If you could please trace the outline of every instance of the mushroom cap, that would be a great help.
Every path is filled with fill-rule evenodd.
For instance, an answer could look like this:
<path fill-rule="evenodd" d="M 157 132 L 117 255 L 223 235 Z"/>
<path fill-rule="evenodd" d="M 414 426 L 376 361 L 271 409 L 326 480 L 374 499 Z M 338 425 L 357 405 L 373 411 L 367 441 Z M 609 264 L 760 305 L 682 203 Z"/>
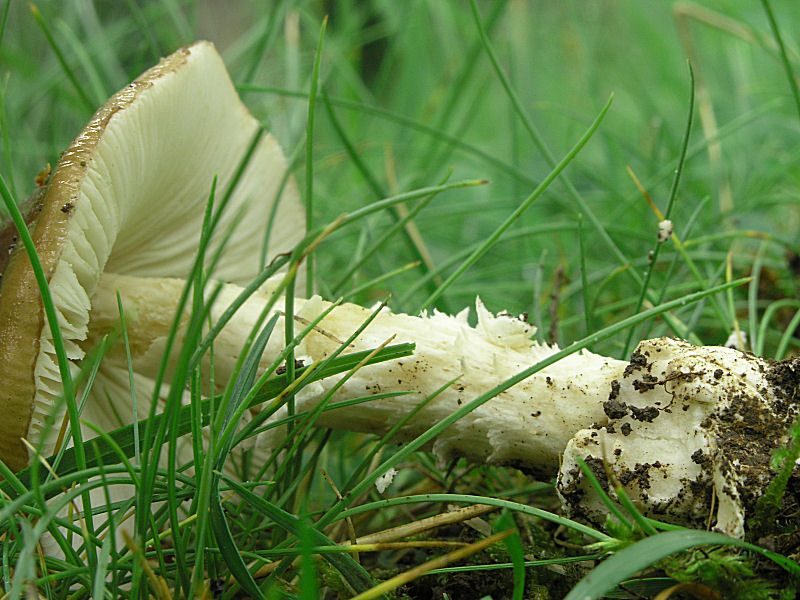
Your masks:
<path fill-rule="evenodd" d="M 69 359 L 76 362 L 85 354 L 79 343 L 86 338 L 91 299 L 103 271 L 150 277 L 186 277 L 195 259 L 206 205 L 215 175 L 217 204 L 226 193 L 260 126 L 240 101 L 220 57 L 211 43 L 199 42 L 174 52 L 109 99 L 96 113 L 63 154 L 46 183 L 33 194 L 27 221 L 49 284 Z M 24 249 L 14 248 L 14 233 L 0 233 L 0 241 L 9 240 L 9 257 L 0 284 L 0 402 L 5 418 L 0 421 L 0 458 L 15 471 L 27 466 L 29 459 L 23 436 L 34 445 L 40 441 L 44 422 L 61 396 L 61 382 L 53 342 L 32 268 Z M 234 228 L 214 272 L 215 278 L 236 283 L 248 283 L 262 268 L 260 258 L 274 204 L 278 202 L 275 221 L 284 225 L 270 232 L 267 257 L 289 250 L 304 236 L 305 216 L 293 178 L 285 179 L 286 161 L 276 140 L 266 133 L 260 139 L 213 234 L 210 247 L 213 251 Z M 51 452 L 55 440 L 52 432 L 44 442 L 44 453 Z"/>

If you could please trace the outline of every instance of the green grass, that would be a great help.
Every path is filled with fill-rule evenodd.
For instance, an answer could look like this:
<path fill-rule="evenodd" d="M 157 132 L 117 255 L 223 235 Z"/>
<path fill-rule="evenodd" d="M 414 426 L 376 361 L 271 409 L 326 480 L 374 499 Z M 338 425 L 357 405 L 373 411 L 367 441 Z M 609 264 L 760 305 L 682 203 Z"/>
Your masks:
<path fill-rule="evenodd" d="M 565 349 L 461 407 L 447 419 L 408 444 L 312 428 L 316 412 L 290 414 L 285 457 L 274 453 L 260 473 L 247 464 L 236 465 L 254 478 L 243 482 L 219 473 L 233 446 L 258 433 L 261 421 L 236 434 L 234 424 L 251 402 L 266 406 L 262 420 L 317 376 L 354 370 L 366 356 L 339 356 L 313 369 L 293 369 L 292 352 L 302 331 L 286 330 L 288 373 L 254 371 L 271 329 L 265 320 L 247 341 L 234 378 L 221 396 L 209 398 L 200 393 L 198 365 L 218 327 L 207 332 L 205 249 L 221 200 L 211 196 L 197 263 L 184 292 L 192 317 L 177 369 L 163 376 L 170 393 L 163 413 L 59 455 L 55 479 L 40 464 L 17 477 L 0 465 L 0 596 L 17 599 L 35 588 L 44 598 L 190 597 L 347 598 L 445 552 L 408 548 L 355 553 L 335 549 L 351 526 L 359 533 L 379 531 L 446 511 L 449 504 L 488 504 L 505 510 L 485 515 L 489 533 L 460 524 L 438 536 L 470 542 L 511 529 L 516 535 L 472 557 L 470 565 L 439 568 L 400 590 L 415 598 L 438 586 L 453 598 L 633 597 L 627 591 L 641 589 L 648 598 L 684 579 L 730 594 L 721 581 L 736 580 L 741 598 L 774 598 L 797 584 L 796 563 L 751 543 L 744 554 L 691 547 L 733 543 L 700 531 L 673 530 L 629 511 L 601 531 L 559 516 L 550 481 L 536 486 L 519 471 L 458 463 L 441 466 L 422 450 L 439 431 L 516 381 L 581 348 L 623 358 L 643 336 L 678 335 L 699 343 L 723 344 L 737 322 L 755 352 L 773 359 L 797 353 L 800 204 L 798 95 L 794 77 L 800 70 L 800 8 L 796 3 L 719 0 L 694 4 L 554 2 L 286 2 L 258 10 L 258 4 L 155 0 L 136 2 L 3 3 L 0 24 L 0 169 L 6 202 L 25 198 L 40 170 L 57 158 L 103 100 L 163 55 L 199 38 L 215 40 L 247 106 L 282 143 L 311 215 L 304 247 L 319 243 L 313 253 L 313 286 L 323 294 L 370 306 L 389 296 L 392 310 L 414 313 L 428 307 L 456 313 L 480 296 L 493 312 L 527 313 L 543 339 L 555 338 Z M 86 530 L 66 524 L 53 507 L 123 482 L 137 485 L 129 500 L 98 506 Z M 629 166 L 657 207 L 674 222 L 678 244 L 656 242 L 658 218 L 627 172 Z M 136 529 L 144 546 L 118 548 L 113 533 L 130 507 L 137 506 Z M 34 540 L 47 530 L 63 550 L 63 558 L 39 556 Z M 192 464 L 175 460 L 178 438 L 191 431 L 195 440 Z M 70 420 L 76 422 L 81 402 L 61 361 Z M 372 484 L 393 467 L 400 471 L 384 499 Z M 385 348 L 368 360 L 384 360 L 413 351 L 402 346 Z M 102 352 L 76 378 L 90 383 Z M 198 442 L 202 426 L 215 432 L 206 446 Z M 180 407 L 182 390 L 189 389 L 194 405 Z M 159 468 L 158 455 L 172 455 L 168 468 Z M 322 468 L 339 487 L 334 491 L 320 474 Z M 88 557 L 72 549 L 81 536 Z M 299 252 L 272 267 L 298 262 Z"/>

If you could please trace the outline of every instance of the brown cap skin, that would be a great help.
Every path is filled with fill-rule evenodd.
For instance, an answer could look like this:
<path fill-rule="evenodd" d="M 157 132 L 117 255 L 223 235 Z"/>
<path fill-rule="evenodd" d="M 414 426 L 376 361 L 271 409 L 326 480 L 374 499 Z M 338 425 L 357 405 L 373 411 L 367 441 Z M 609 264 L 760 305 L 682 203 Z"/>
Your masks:
<path fill-rule="evenodd" d="M 29 258 L 21 244 L 15 245 L 16 230 L 12 224 L 0 233 L 0 248 L 10 248 L 9 252 L 0 251 L 0 268 L 7 261 L 0 282 L 0 425 L 0 458 L 15 472 L 28 466 L 28 450 L 20 439 L 27 436 L 30 426 L 35 391 L 34 370 L 39 354 L 39 339 L 46 324 L 41 297 Z M 98 110 L 86 126 L 62 155 L 56 167 L 43 188 L 34 193 L 26 220 L 45 273 L 49 281 L 57 266 L 66 237 L 67 226 L 78 199 L 86 168 L 111 117 L 134 101 L 138 94 L 163 75 L 178 70 L 185 62 L 190 48 L 183 48 L 161 61 L 112 97 Z"/>

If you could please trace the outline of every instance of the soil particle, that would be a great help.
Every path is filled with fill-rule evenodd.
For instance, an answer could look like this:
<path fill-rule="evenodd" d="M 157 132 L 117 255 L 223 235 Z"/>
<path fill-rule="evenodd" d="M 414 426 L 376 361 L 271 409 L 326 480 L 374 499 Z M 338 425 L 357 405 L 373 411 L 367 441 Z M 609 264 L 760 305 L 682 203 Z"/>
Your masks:
<path fill-rule="evenodd" d="M 767 381 L 773 386 L 775 397 L 782 401 L 782 405 L 778 409 L 785 409 L 785 404 L 795 402 L 797 398 L 797 393 L 800 388 L 800 359 L 793 358 L 771 364 L 766 376 Z"/>
<path fill-rule="evenodd" d="M 606 415 L 611 419 L 617 419 L 625 417 L 628 413 L 628 407 L 624 402 L 620 402 L 610 397 L 609 400 L 603 403 L 603 409 Z"/>
<path fill-rule="evenodd" d="M 661 467 L 661 463 L 657 461 L 653 463 L 637 463 L 632 470 L 625 470 L 618 474 L 619 482 L 624 486 L 635 485 L 641 490 L 650 489 L 651 468 L 658 469 Z"/>
<path fill-rule="evenodd" d="M 609 488 L 608 480 L 605 468 L 602 459 L 587 455 L 584 459 L 584 461 L 590 469 L 604 490 L 608 490 Z"/>
<path fill-rule="evenodd" d="M 630 405 L 631 414 L 632 418 L 642 422 L 651 422 L 660 415 L 658 408 L 653 406 L 647 407 L 640 409 Z"/>
<path fill-rule="evenodd" d="M 645 355 L 638 350 L 637 350 L 632 353 L 631 358 L 629 363 L 626 367 L 624 371 L 624 377 L 628 377 L 635 372 L 647 366 L 647 359 Z"/>
<path fill-rule="evenodd" d="M 286 365 L 281 365 L 277 367 L 275 372 L 277 375 L 286 374 Z M 305 365 L 303 361 L 299 359 L 295 359 L 295 369 L 299 369 L 304 367 Z"/>
<path fill-rule="evenodd" d="M 614 400 L 618 397 L 620 390 L 620 384 L 618 380 L 614 379 L 611 383 L 611 390 L 609 394 L 608 400 L 610 401 Z"/>

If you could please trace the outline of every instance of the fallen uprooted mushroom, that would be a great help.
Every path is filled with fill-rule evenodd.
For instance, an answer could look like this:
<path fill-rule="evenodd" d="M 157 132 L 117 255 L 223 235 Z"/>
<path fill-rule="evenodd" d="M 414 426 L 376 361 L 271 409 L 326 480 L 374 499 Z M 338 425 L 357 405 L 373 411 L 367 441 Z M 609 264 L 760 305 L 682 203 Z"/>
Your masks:
<path fill-rule="evenodd" d="M 643 513 L 677 523 L 704 526 L 709 519 L 723 532 L 742 537 L 745 520 L 771 477 L 771 450 L 787 442 L 787 429 L 796 416 L 797 365 L 793 362 L 773 363 L 732 349 L 694 346 L 674 339 L 642 341 L 628 362 L 582 352 L 565 357 L 493 398 L 446 429 L 433 443 L 432 451 L 444 460 L 456 457 L 516 466 L 544 479 L 558 475 L 558 491 L 568 512 L 598 523 L 605 519 L 605 509 L 579 469 L 577 458 L 583 459 L 603 483 L 615 478 Z M 46 270 L 71 359 L 78 360 L 118 320 L 117 291 L 125 307 L 137 385 L 152 385 L 199 235 L 203 211 L 214 173 L 224 189 L 259 127 L 237 98 L 221 60 L 209 43 L 197 43 L 162 61 L 103 106 L 67 151 L 37 197 L 31 229 Z M 468 324 L 468 312 L 412 316 L 382 311 L 347 350 L 373 349 L 390 338 L 416 343 L 415 355 L 362 368 L 337 391 L 332 401 L 402 391 L 417 392 L 324 412 L 317 424 L 368 433 L 384 433 L 440 387 L 442 391 L 399 431 L 400 440 L 416 436 L 462 405 L 557 351 L 530 340 L 535 328 L 508 314 L 493 315 L 477 300 L 477 326 Z M 30 459 L 20 437 L 37 443 L 38 423 L 61 391 L 53 348 L 27 258 L 18 248 L 7 265 L 0 290 L 0 376 L 4 414 L 17 416 L 0 420 L 0 457 L 13 468 L 23 468 Z M 265 135 L 259 142 L 217 232 L 225 232 L 236 219 L 238 227 L 213 275 L 226 282 L 210 314 L 214 321 L 262 267 L 258 258 L 272 205 L 287 167 L 275 140 Z M 350 304 L 336 306 L 295 350 L 304 361 L 317 361 L 331 354 L 373 311 Z M 244 341 L 275 289 L 268 284 L 249 298 L 215 341 L 215 376 L 224 386 Z M 117 426 L 104 399 L 130 397 L 124 353 L 112 351 L 105 359 L 82 417 L 109 429 Z M 303 216 L 293 182 L 289 179 L 282 193 L 268 255 L 291 248 L 303 231 Z M 298 411 L 313 406 L 339 378 L 328 378 L 305 388 L 296 400 Z M 304 322 L 312 321 L 331 305 L 318 297 L 294 300 L 295 315 Z M 284 346 L 281 321 L 267 344 L 262 364 L 272 363 Z M 258 443 L 274 448 L 280 429 L 263 435 Z M 133 418 L 126 406 L 117 407 L 124 420 Z M 54 439 L 45 440 L 44 451 L 52 450 Z M 282 311 L 280 299 L 271 310 Z"/>

